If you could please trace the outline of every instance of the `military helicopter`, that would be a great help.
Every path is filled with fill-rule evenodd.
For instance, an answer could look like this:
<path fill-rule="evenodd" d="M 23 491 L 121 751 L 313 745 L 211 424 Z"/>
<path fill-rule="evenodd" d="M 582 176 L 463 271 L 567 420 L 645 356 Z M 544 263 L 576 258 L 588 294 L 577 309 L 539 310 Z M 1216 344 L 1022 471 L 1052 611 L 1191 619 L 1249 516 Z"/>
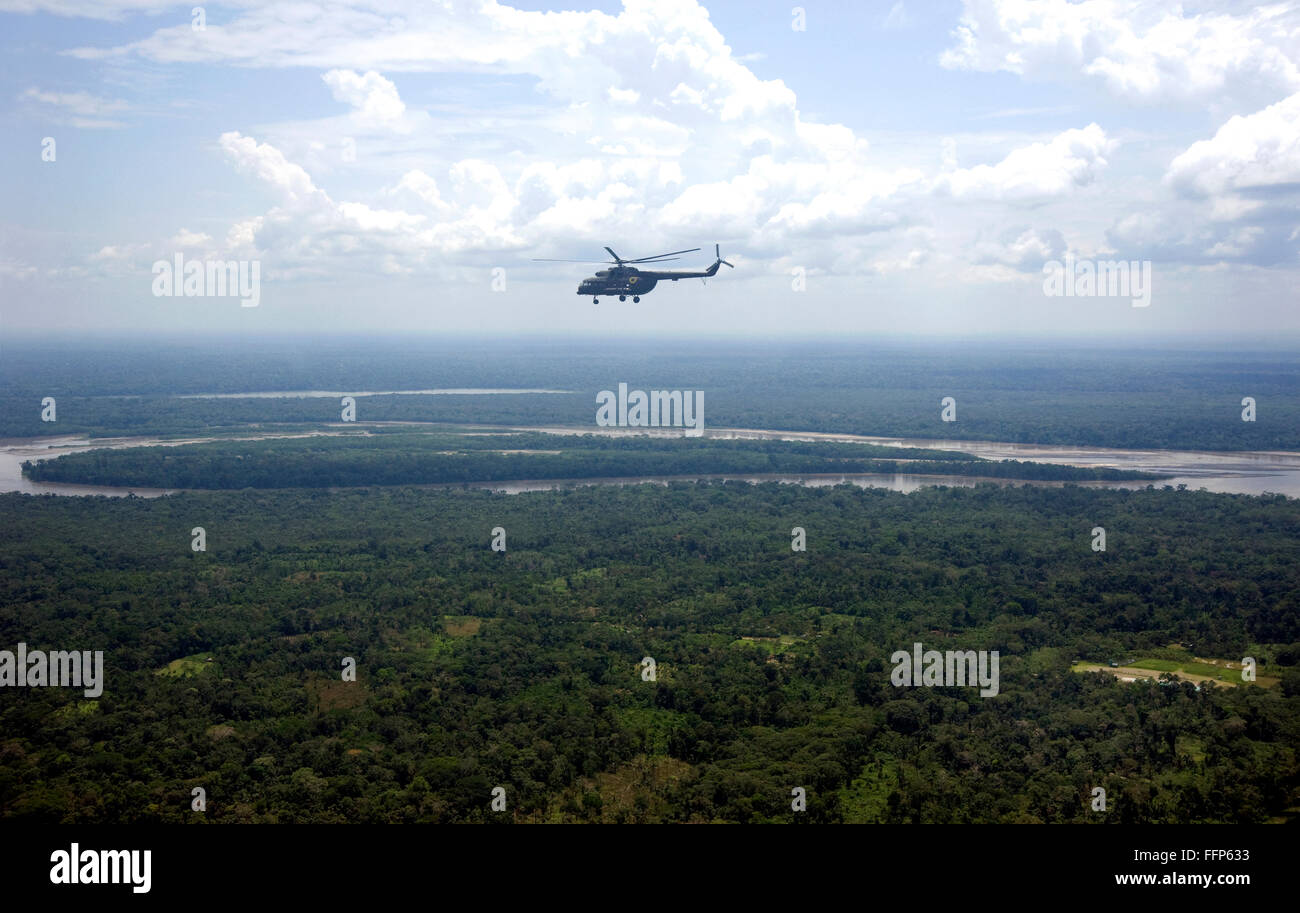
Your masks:
<path fill-rule="evenodd" d="M 699 251 L 700 248 L 670 252 L 650 257 L 634 259 L 622 259 L 609 247 L 604 248 L 614 260 L 607 261 L 571 260 L 544 258 L 533 258 L 540 262 L 611 263 L 613 268 L 596 271 L 595 275 L 582 281 L 577 290 L 578 295 L 592 295 L 594 305 L 599 303 L 599 295 L 618 295 L 619 301 L 625 301 L 628 295 L 633 295 L 633 303 L 639 303 L 641 295 L 648 294 L 662 279 L 675 281 L 685 278 L 707 278 L 715 275 L 720 265 L 735 266 L 721 258 L 719 245 L 715 244 L 715 262 L 705 271 L 673 270 L 653 270 L 640 268 L 634 264 L 656 264 L 678 259 L 677 255 Z"/>

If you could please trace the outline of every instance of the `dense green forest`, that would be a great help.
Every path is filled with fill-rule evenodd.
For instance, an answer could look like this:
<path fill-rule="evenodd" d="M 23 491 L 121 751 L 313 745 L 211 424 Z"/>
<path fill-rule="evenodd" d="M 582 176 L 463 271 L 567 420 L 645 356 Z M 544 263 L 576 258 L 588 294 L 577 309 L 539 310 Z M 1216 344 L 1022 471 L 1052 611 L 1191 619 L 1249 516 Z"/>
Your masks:
<path fill-rule="evenodd" d="M 706 425 L 1146 448 L 1300 449 L 1300 355 L 1278 352 L 1140 351 L 963 345 L 619 343 L 247 339 L 191 343 L 7 343 L 0 366 L 0 436 L 139 434 L 206 437 L 331 428 L 330 435 L 90 451 L 26 465 L 32 479 L 187 490 L 159 499 L 0 495 L 0 648 L 104 650 L 106 682 L 98 700 L 69 688 L 0 688 L 0 816 L 34 822 L 761 821 L 866 822 L 1250 822 L 1295 820 L 1300 802 L 1300 500 L 1143 487 L 1120 492 L 1071 483 L 1152 476 L 864 444 L 592 436 L 596 391 L 618 386 L 705 391 Z M 590 487 L 509 495 L 460 486 L 508 480 L 765 474 L 899 473 L 1057 481 L 1062 487 L 981 485 L 915 491 L 716 482 Z M 995 697 L 971 687 L 895 687 L 891 656 L 919 641 L 928 649 L 998 651 L 1001 682 Z M 1158 671 L 1252 656 L 1260 662 L 1258 683 L 1194 685 Z M 337 397 L 183 398 L 260 391 L 345 390 L 356 396 L 358 425 L 341 426 Z M 396 395 L 382 391 L 480 388 L 560 392 Z M 1124 682 L 1107 669 L 1142 661 L 1155 680 Z M 488 424 L 572 428 L 573 434 L 492 431 Z M 957 398 L 958 421 L 940 421 L 941 397 Z M 1258 421 L 1241 422 L 1241 397 L 1257 398 Z M 40 422 L 40 401 L 57 398 L 57 422 Z M 1109 810 L 1091 811 L 1092 788 L 1107 790 Z M 793 788 L 807 789 L 807 812 L 791 811 Z M 206 790 L 207 811 L 191 811 L 193 788 Z M 507 812 L 490 809 L 496 786 L 505 788 Z M 342 680 L 344 658 L 356 659 L 357 681 Z M 792 550 L 795 526 L 806 531 L 806 551 Z M 1096 526 L 1106 529 L 1106 550 L 1093 551 Z"/>
<path fill-rule="evenodd" d="M 1144 448 L 1232 450 L 1300 450 L 1300 355 L 1292 351 L 1224 352 L 955 343 L 897 344 L 833 341 L 786 343 L 513 341 L 509 342 L 347 338 L 305 339 L 250 337 L 143 343 L 127 340 L 92 342 L 6 341 L 0 372 L 0 437 L 64 434 L 197 434 L 251 425 L 315 426 L 340 419 L 338 398 L 188 399 L 180 395 L 306 390 L 342 390 L 356 395 L 358 420 L 593 427 L 596 393 L 625 381 L 635 388 L 704 390 L 709 426 Z M 561 391 L 483 395 L 360 395 L 366 391 L 485 387 Z M 957 421 L 941 422 L 940 400 L 949 395 L 957 400 Z M 57 400 L 57 422 L 41 422 L 41 401 L 48 396 Z M 1241 421 L 1243 396 L 1257 400 L 1256 421 Z"/>
<path fill-rule="evenodd" d="M 1007 460 L 993 461 L 954 452 L 839 443 L 661 438 L 645 436 L 612 438 L 593 435 L 390 433 L 362 434 L 95 450 L 24 464 L 24 475 L 35 480 L 123 486 L 201 489 L 279 488 L 452 483 L 532 479 L 605 478 L 740 473 L 911 473 L 1036 480 L 1136 480 L 1160 478 L 1155 474 Z"/>
<path fill-rule="evenodd" d="M 31 821 L 476 821 L 1257 822 L 1295 816 L 1300 771 L 1300 501 L 1151 488 L 1130 492 L 1064 487 L 929 488 L 914 492 L 728 483 L 589 488 L 521 494 L 403 488 L 185 493 L 158 499 L 0 495 L 0 648 L 105 650 L 106 688 L 97 702 L 69 688 L 7 688 L 0 696 L 0 816 Z M 1257 657 L 1277 687 L 1120 682 L 1107 674 L 1070 672 L 1073 658 L 1103 662 L 1181 642 L 1200 657 Z M 891 654 L 921 640 L 927 648 L 1001 651 L 1001 693 L 982 699 L 975 688 L 901 688 L 890 685 Z M 1089 810 L 1091 788 L 1108 790 L 1107 813 Z M 506 788 L 507 813 L 489 810 L 492 787 Z M 807 813 L 791 812 L 791 788 L 807 789 Z M 1092 526 L 1108 529 L 1107 551 L 1090 549 Z M 793 526 L 807 529 L 807 552 L 791 551 Z M 207 812 L 190 811 L 192 788 L 207 790 Z M 341 681 L 342 658 L 356 658 L 357 682 Z M 207 552 L 190 550 L 194 526 L 205 527 Z M 642 657 L 657 661 L 657 681 L 642 680 Z M 495 526 L 506 530 L 506 552 L 489 548 Z"/>

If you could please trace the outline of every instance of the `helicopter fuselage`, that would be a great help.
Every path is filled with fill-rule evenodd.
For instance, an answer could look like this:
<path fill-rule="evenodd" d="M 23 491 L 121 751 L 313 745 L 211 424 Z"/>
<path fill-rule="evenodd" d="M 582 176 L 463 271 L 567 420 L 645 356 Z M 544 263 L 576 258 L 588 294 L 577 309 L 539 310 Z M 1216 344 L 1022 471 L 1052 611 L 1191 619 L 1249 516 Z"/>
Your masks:
<path fill-rule="evenodd" d="M 634 268 L 627 267 L 599 271 L 593 276 L 581 281 L 576 294 L 587 296 L 612 295 L 638 295 L 645 294 L 652 290 L 657 283 L 657 278 L 640 272 Z"/>
<path fill-rule="evenodd" d="M 617 295 L 622 302 L 630 295 L 635 303 L 640 301 L 640 296 L 653 290 L 659 282 L 666 280 L 673 281 L 686 278 L 698 278 L 705 279 L 716 275 L 720 265 L 734 266 L 722 258 L 719 245 L 715 243 L 715 261 L 705 270 L 657 270 L 649 268 L 641 268 L 634 264 L 646 266 L 655 265 L 678 259 L 677 255 L 693 253 L 701 249 L 697 248 L 669 252 L 664 254 L 630 260 L 619 257 L 608 245 L 604 248 L 611 258 L 609 268 L 600 270 L 580 283 L 576 294 L 592 297 L 594 303 L 598 304 L 600 295 Z M 534 258 L 540 262 L 593 262 L 583 261 L 555 260 L 551 258 Z"/>
<path fill-rule="evenodd" d="M 673 270 L 650 271 L 628 266 L 621 266 L 599 271 L 594 275 L 582 281 L 577 290 L 577 294 L 587 296 L 612 295 L 644 295 L 653 290 L 659 281 L 667 280 L 674 281 L 684 278 L 705 278 L 714 276 L 719 268 L 716 262 L 705 271 Z"/>

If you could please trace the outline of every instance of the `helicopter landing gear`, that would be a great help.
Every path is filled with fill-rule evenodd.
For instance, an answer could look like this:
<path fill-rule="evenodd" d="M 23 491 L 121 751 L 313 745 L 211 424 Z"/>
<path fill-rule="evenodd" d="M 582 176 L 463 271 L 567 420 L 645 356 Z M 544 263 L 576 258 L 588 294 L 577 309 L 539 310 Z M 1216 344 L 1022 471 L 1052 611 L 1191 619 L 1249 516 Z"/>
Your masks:
<path fill-rule="evenodd" d="M 622 302 L 626 301 L 626 296 L 624 295 L 619 295 L 619 299 L 621 303 Z"/>
<path fill-rule="evenodd" d="M 593 297 L 593 304 L 598 305 L 599 301 L 599 299 L 595 297 Z"/>
<path fill-rule="evenodd" d="M 639 303 L 640 301 L 640 297 L 638 296 L 634 296 L 633 298 L 633 302 L 635 303 Z"/>

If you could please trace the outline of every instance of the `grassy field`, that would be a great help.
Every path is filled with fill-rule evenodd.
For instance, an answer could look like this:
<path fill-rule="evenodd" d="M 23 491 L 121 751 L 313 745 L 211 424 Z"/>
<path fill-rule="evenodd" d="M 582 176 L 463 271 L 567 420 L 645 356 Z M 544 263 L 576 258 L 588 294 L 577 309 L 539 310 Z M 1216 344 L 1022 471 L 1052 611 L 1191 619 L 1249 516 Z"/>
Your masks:
<path fill-rule="evenodd" d="M 777 637 L 751 636 L 743 636 L 732 642 L 732 646 L 743 646 L 762 650 L 774 656 L 780 654 L 803 638 L 792 635 L 781 635 Z"/>
<path fill-rule="evenodd" d="M 215 664 L 213 660 L 213 654 L 204 652 L 192 655 L 171 661 L 164 667 L 158 670 L 158 674 L 168 676 L 186 678 L 201 675 Z"/>
<path fill-rule="evenodd" d="M 1198 684 L 1205 681 L 1214 681 L 1218 684 L 1232 686 L 1248 684 L 1264 687 L 1274 687 L 1281 681 L 1277 676 L 1263 674 L 1257 667 L 1255 682 L 1243 682 L 1241 676 L 1241 663 L 1222 659 L 1210 659 L 1194 657 L 1186 660 L 1175 660 L 1160 658 L 1141 658 L 1128 660 L 1116 668 L 1109 665 L 1077 661 L 1072 664 L 1072 670 L 1078 672 L 1090 672 L 1097 671 L 1109 673 L 1124 681 L 1134 681 L 1144 679 L 1158 679 L 1162 673 L 1171 673 L 1177 678 Z"/>

